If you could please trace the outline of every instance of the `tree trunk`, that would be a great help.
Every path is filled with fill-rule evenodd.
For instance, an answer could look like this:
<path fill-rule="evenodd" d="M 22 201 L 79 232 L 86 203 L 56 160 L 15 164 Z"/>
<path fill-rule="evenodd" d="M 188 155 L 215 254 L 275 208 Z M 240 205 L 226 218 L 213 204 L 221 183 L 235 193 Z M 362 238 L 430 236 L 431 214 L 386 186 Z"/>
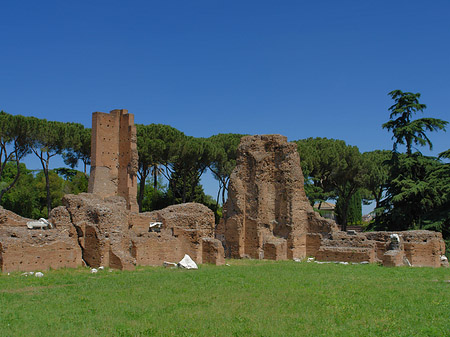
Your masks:
<path fill-rule="evenodd" d="M 16 159 L 17 172 L 15 177 L 13 181 L 11 184 L 2 190 L 0 192 L 0 202 L 1 202 L 3 195 L 7 192 L 15 185 L 19 178 L 20 174 L 20 164 L 18 160 Z"/>
<path fill-rule="evenodd" d="M 139 183 L 139 189 L 138 200 L 137 200 L 139 208 L 139 212 L 142 212 L 142 204 L 144 196 L 145 188 L 145 184 L 146 178 L 148 175 L 148 169 L 146 168 L 142 170 L 142 171 Z"/>
<path fill-rule="evenodd" d="M 224 206 L 225 202 L 225 193 L 228 193 L 228 189 L 229 181 L 230 177 L 229 176 L 225 178 L 223 183 L 222 198 L 222 206 Z"/>
<path fill-rule="evenodd" d="M 47 209 L 48 213 L 47 214 L 47 218 L 49 217 L 51 209 L 52 209 L 51 202 L 50 185 L 48 167 L 48 162 L 45 169 L 44 168 L 44 172 L 46 183 L 46 189 L 47 205 Z"/>
<path fill-rule="evenodd" d="M 158 169 L 159 169 L 157 164 L 154 164 L 153 167 L 153 181 L 154 179 L 153 184 L 154 192 L 158 191 L 157 190 L 158 180 L 157 182 L 158 174 Z"/>
<path fill-rule="evenodd" d="M 187 175 L 183 174 L 183 178 L 182 179 L 183 183 L 182 190 L 182 203 L 185 203 L 186 201 L 186 176 Z"/>

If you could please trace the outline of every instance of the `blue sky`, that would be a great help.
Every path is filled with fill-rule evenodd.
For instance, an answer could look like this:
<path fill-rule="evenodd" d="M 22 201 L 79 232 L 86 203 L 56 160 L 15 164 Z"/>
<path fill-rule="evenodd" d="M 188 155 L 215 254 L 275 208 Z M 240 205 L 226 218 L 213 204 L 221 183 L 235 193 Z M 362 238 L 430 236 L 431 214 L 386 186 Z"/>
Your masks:
<path fill-rule="evenodd" d="M 52 120 L 79 122 L 90 128 L 92 112 L 124 108 L 135 114 L 135 121 L 142 124 L 159 123 L 171 125 L 188 135 L 206 137 L 219 133 L 282 134 L 293 140 L 311 137 L 325 137 L 345 140 L 349 144 L 358 146 L 362 152 L 392 147 L 391 135 L 380 126 L 388 120 L 388 108 L 392 102 L 386 93 L 394 89 L 422 93 L 422 100 L 428 107 L 423 115 L 450 120 L 448 99 L 450 92 L 450 2 L 446 0 L 422 1 L 250 1 L 25 1 L 1 1 L 0 42 L 0 109 L 13 114 L 31 115 Z M 439 132 L 429 135 L 435 147 L 433 152 L 422 151 L 434 155 L 449 148 L 450 133 Z"/>

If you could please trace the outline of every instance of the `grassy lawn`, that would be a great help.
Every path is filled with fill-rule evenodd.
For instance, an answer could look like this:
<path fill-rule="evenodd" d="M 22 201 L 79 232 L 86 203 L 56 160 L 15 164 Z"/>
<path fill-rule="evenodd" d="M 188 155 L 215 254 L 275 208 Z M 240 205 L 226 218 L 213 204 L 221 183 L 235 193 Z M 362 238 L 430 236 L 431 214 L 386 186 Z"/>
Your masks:
<path fill-rule="evenodd" d="M 450 282 L 450 269 L 412 268 L 386 268 L 374 265 L 345 265 L 263 261 L 229 260 L 230 266 L 201 265 L 199 270 L 192 271 L 154 267 L 141 267 L 132 272 L 104 270 L 92 275 L 88 269 L 46 271 L 43 278 L 25 277 L 18 273 L 0 275 L 0 336 L 297 336 L 450 336 Z"/>

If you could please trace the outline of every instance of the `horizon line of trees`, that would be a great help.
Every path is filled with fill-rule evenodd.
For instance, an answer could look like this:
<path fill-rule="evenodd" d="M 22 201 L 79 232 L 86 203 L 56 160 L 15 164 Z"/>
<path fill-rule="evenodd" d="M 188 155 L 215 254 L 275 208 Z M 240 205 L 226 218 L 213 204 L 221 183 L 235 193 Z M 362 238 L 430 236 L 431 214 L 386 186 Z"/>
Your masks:
<path fill-rule="evenodd" d="M 450 239 L 450 164 L 442 160 L 450 157 L 450 150 L 440 153 L 438 157 L 424 156 L 415 146 L 433 146 L 427 132 L 444 130 L 448 122 L 433 118 L 413 119 L 413 115 L 424 110 L 427 106 L 419 102 L 420 94 L 395 90 L 389 93 L 394 102 L 390 109 L 390 120 L 381 126 L 393 133 L 393 151 L 377 150 L 363 153 L 355 146 L 348 145 L 342 140 L 322 138 L 312 138 L 297 140 L 305 182 L 305 191 L 312 205 L 328 200 L 336 200 L 337 221 L 345 231 L 348 223 L 360 222 L 361 213 L 361 200 L 365 203 L 374 202 L 376 217 L 370 228 L 382 230 L 430 229 L 441 231 L 446 239 Z M 138 177 L 139 185 L 137 198 L 140 211 L 148 211 L 183 202 L 200 202 L 211 208 L 216 213 L 216 221 L 221 217 L 221 205 L 225 201 L 230 176 L 236 164 L 236 151 L 243 134 L 220 134 L 205 138 L 191 137 L 168 125 L 158 124 L 142 125 L 137 123 L 137 146 L 139 157 Z M 35 177 L 42 180 L 41 185 L 45 187 L 45 205 L 38 214 L 48 214 L 52 208 L 58 205 L 58 198 L 52 195 L 52 184 L 57 185 L 55 175 L 66 181 L 66 190 L 75 193 L 87 188 L 87 167 L 90 163 L 90 129 L 76 123 L 65 123 L 8 114 L 2 111 L 0 117 L 0 204 L 8 208 L 8 203 L 2 199 L 11 194 L 16 184 L 30 175 L 22 162 L 26 155 L 35 155 L 39 160 L 43 169 Z M 201 176 L 209 170 L 218 183 L 218 191 L 215 197 L 206 196 L 200 183 Z M 68 167 L 55 170 L 49 170 L 51 158 L 60 155 Z M 84 184 L 74 169 L 81 162 L 84 169 Z M 405 153 L 398 152 L 400 144 L 406 147 Z"/>

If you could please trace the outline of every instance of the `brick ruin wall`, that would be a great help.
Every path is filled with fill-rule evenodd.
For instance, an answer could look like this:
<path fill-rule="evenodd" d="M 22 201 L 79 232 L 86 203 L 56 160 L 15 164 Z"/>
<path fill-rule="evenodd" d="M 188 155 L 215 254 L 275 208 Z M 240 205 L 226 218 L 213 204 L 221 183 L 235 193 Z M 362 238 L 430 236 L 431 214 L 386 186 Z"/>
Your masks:
<path fill-rule="evenodd" d="M 287 142 L 287 138 L 280 135 L 244 136 L 238 148 L 237 163 L 236 167 L 231 175 L 228 191 L 228 199 L 224 206 L 224 216 L 217 230 L 217 237 L 221 239 L 228 257 L 239 258 L 248 257 L 256 259 L 283 259 L 302 258 L 307 257 L 309 237 L 315 233 L 328 234 L 335 226 L 334 222 L 320 217 L 312 208 L 305 194 L 303 176 L 296 144 Z"/>
<path fill-rule="evenodd" d="M 137 167 L 135 147 L 136 141 L 132 115 L 123 110 L 113 110 L 111 114 L 93 113 L 93 147 L 90 193 L 63 197 L 63 205 L 52 210 L 49 219 L 55 228 L 44 230 L 28 230 L 26 224 L 30 221 L 0 207 L 0 268 L 3 272 L 43 270 L 48 268 L 77 267 L 86 264 L 92 267 L 103 266 L 120 269 L 132 269 L 136 265 L 161 265 L 164 261 L 177 262 L 187 253 L 198 263 L 224 264 L 224 253 L 229 257 L 281 260 L 313 256 L 322 261 L 379 262 L 387 266 L 396 266 L 408 263 L 414 266 L 440 266 L 445 247 L 441 234 L 427 231 L 415 231 L 399 232 L 400 241 L 398 249 L 392 249 L 391 232 L 347 233 L 339 231 L 332 221 L 321 218 L 311 207 L 304 192 L 300 161 L 295 144 L 287 143 L 286 137 L 276 135 L 244 137 L 239 147 L 236 168 L 231 176 L 228 200 L 224 207 L 224 218 L 214 231 L 214 213 L 205 206 L 193 203 L 175 205 L 155 212 L 137 213 L 134 205 L 136 193 L 135 171 Z M 149 223 L 162 222 L 160 231 L 149 231 Z"/>
<path fill-rule="evenodd" d="M 98 267 L 102 266 L 124 270 L 134 269 L 135 265 L 162 265 L 164 261 L 179 262 L 187 253 L 197 263 L 224 264 L 224 251 L 220 241 L 214 238 L 214 213 L 204 205 L 193 203 L 175 205 L 159 211 L 138 214 L 128 210 L 125 199 L 117 196 L 101 198 L 93 194 L 84 193 L 77 195 L 67 195 L 63 197 L 63 205 L 52 210 L 49 220 L 55 228 L 27 230 L 27 222 L 31 220 L 22 218 L 13 213 L 0 208 L 0 268 L 3 272 L 44 270 L 66 267 L 74 268 L 85 264 L 91 267 Z M 161 232 L 149 232 L 149 224 L 153 222 L 162 222 Z"/>
<path fill-rule="evenodd" d="M 410 264 L 413 266 L 421 266 L 438 267 L 442 265 L 441 257 L 445 252 L 445 245 L 441 233 L 423 230 L 416 230 L 412 231 L 392 232 L 383 232 L 349 233 L 338 231 L 331 234 L 330 238 L 321 240 L 321 245 L 313 255 L 317 260 L 326 261 L 361 262 L 366 261 L 372 263 L 381 263 L 387 266 L 397 266 Z M 400 239 L 399 248 L 392 249 L 392 234 L 397 234 Z"/>
<path fill-rule="evenodd" d="M 114 196 L 123 196 L 126 200 L 128 209 L 134 212 L 138 212 L 138 207 L 136 199 L 137 191 L 137 170 L 138 160 L 136 136 L 136 128 L 134 124 L 134 116 L 127 111 L 128 110 L 112 110 L 109 114 L 101 112 L 94 112 L 92 116 L 91 159 L 91 168 L 89 186 L 89 193 L 93 193 L 103 198 Z"/>
<path fill-rule="evenodd" d="M 197 263 L 211 263 L 220 265 L 224 263 L 224 251 L 220 241 L 214 238 L 214 213 L 205 206 L 193 203 L 177 205 L 158 211 L 139 214 L 136 199 L 137 190 L 136 175 L 138 166 L 136 130 L 133 115 L 124 110 L 114 110 L 109 113 L 95 112 L 92 117 L 91 170 L 89 185 L 89 192 L 78 195 L 66 195 L 63 199 L 63 205 L 52 210 L 49 219 L 54 228 L 50 229 L 27 229 L 27 224 L 31 219 L 22 218 L 15 214 L 0 208 L 0 269 L 4 272 L 42 270 L 50 268 L 75 267 L 85 264 L 92 267 L 102 266 L 120 269 L 132 269 L 136 265 L 161 265 L 164 261 L 179 262 L 187 253 Z M 153 222 L 163 222 L 160 232 L 149 232 L 149 225 Z"/>
<path fill-rule="evenodd" d="M 227 257 L 281 260 L 296 258 L 314 257 L 320 261 L 368 262 L 373 263 L 378 262 L 388 266 L 410 264 L 414 266 L 426 266 L 437 267 L 442 264 L 441 257 L 445 252 L 445 246 L 441 233 L 426 231 L 414 231 L 398 232 L 401 243 L 398 249 L 390 249 L 392 232 L 347 233 L 338 230 L 334 222 L 322 218 L 314 212 L 305 194 L 303 177 L 296 145 L 287 142 L 287 138 L 279 135 L 243 136 L 238 149 L 237 165 L 231 176 L 227 201 L 224 207 L 224 216 L 215 234 L 223 243 Z"/>
<path fill-rule="evenodd" d="M 77 234 L 74 227 L 70 226 L 62 226 L 56 230 L 28 230 L 27 223 L 30 219 L 23 218 L 14 213 L 0 207 L 0 270 L 4 272 L 17 271 L 29 271 L 61 268 L 65 267 L 72 268 L 79 267 L 82 263 L 82 253 L 76 238 Z"/>

